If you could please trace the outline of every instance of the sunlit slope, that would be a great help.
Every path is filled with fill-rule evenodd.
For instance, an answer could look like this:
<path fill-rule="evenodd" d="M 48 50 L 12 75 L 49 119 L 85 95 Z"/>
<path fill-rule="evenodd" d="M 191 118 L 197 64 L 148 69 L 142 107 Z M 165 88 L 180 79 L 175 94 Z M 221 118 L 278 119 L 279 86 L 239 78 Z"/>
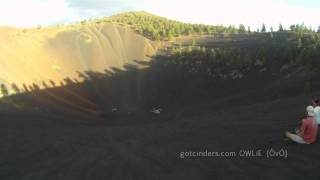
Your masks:
<path fill-rule="evenodd" d="M 0 83 L 3 82 L 7 84 L 16 83 L 20 85 L 23 83 L 29 84 L 34 82 L 39 84 L 43 81 L 53 80 L 57 83 L 67 77 L 73 78 L 77 76 L 76 71 L 84 71 L 88 70 L 101 71 L 113 67 L 121 68 L 124 64 L 132 62 L 135 60 L 149 60 L 149 57 L 155 54 L 157 48 L 155 43 L 132 31 L 131 29 L 111 23 L 88 23 L 86 24 L 51 28 L 33 29 L 28 30 L 0 27 Z"/>

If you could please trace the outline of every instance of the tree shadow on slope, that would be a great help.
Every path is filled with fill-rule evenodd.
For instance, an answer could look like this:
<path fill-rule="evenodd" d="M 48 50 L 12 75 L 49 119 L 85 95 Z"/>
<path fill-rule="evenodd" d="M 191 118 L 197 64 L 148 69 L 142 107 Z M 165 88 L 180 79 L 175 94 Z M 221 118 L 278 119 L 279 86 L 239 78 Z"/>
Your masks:
<path fill-rule="evenodd" d="M 125 116 L 137 114 L 148 114 L 153 108 L 160 108 L 167 112 L 173 112 L 177 113 L 184 112 L 189 113 L 215 110 L 243 105 L 253 104 L 274 99 L 303 94 L 310 94 L 320 88 L 320 86 L 314 73 L 308 73 L 296 67 L 282 72 L 282 64 L 266 64 L 262 66 L 254 66 L 250 68 L 243 66 L 237 66 L 237 68 L 222 64 L 212 65 L 208 56 L 203 56 L 197 51 L 184 61 L 181 57 L 166 54 L 155 56 L 151 62 L 135 60 L 135 64 L 128 64 L 121 68 L 113 68 L 100 72 L 88 71 L 79 73 L 77 78 L 66 77 L 57 87 L 58 82 L 42 82 L 43 90 L 38 84 L 24 85 L 22 91 L 14 84 L 15 91 L 19 94 L 1 99 L 2 103 L 13 104 L 19 112 L 39 113 L 48 116 L 62 116 L 70 115 L 78 119 L 85 119 L 102 120 L 111 117 L 115 114 L 121 114 Z M 9 113 L 15 113 L 12 109 Z"/>

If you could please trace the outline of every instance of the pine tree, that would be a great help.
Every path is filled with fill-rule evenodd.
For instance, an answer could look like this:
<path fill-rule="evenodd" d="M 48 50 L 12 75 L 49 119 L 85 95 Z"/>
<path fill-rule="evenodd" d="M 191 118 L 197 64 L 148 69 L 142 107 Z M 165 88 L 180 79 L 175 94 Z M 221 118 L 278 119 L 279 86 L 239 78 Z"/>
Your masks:
<path fill-rule="evenodd" d="M 2 96 L 5 97 L 9 95 L 9 93 L 7 87 L 3 84 L 1 84 L 1 88 L 0 86 L 1 90 Z"/>
<path fill-rule="evenodd" d="M 302 46 L 302 40 L 299 36 L 297 43 L 297 47 L 300 49 Z"/>
<path fill-rule="evenodd" d="M 283 32 L 284 30 L 282 24 L 280 24 L 278 30 L 278 32 Z"/>
<path fill-rule="evenodd" d="M 170 29 L 167 33 L 167 37 L 169 41 L 173 39 L 173 34 L 171 30 Z"/>
<path fill-rule="evenodd" d="M 196 42 L 194 38 L 192 42 L 192 47 L 194 48 L 196 46 Z"/>
<path fill-rule="evenodd" d="M 246 31 L 246 29 L 244 25 L 242 24 L 240 24 L 239 27 L 239 33 L 245 33 Z"/>
<path fill-rule="evenodd" d="M 296 31 L 297 29 L 296 25 L 291 25 L 290 28 L 291 31 Z"/>
<path fill-rule="evenodd" d="M 248 28 L 248 33 L 251 33 L 251 29 L 249 25 Z"/>
<path fill-rule="evenodd" d="M 192 35 L 192 32 L 189 28 L 188 30 L 187 28 L 186 33 L 187 36 Z"/>
<path fill-rule="evenodd" d="M 203 55 L 206 54 L 207 49 L 205 48 L 207 47 L 201 47 L 201 52 Z"/>
<path fill-rule="evenodd" d="M 160 41 L 161 39 L 161 37 L 158 31 L 153 31 L 152 39 L 157 40 L 155 41 Z"/>
<path fill-rule="evenodd" d="M 266 28 L 264 23 L 262 26 L 261 32 L 264 33 L 266 32 Z"/>
<path fill-rule="evenodd" d="M 210 54 L 210 59 L 214 64 L 216 61 L 216 51 L 213 49 L 211 49 Z"/>

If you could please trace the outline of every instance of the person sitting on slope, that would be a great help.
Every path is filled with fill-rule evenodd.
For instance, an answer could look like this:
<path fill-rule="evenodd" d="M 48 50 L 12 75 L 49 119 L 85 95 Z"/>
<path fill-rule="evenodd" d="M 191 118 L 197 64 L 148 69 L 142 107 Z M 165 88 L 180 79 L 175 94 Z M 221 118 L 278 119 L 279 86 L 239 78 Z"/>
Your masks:
<path fill-rule="evenodd" d="M 315 116 L 316 122 L 317 120 L 318 126 L 320 123 L 320 100 L 318 99 L 314 99 L 312 102 L 313 104 Z"/>
<path fill-rule="evenodd" d="M 311 144 L 315 142 L 317 137 L 318 129 L 318 125 L 314 117 L 315 116 L 314 109 L 312 106 L 308 106 L 306 110 L 307 112 L 307 118 L 306 118 L 302 120 L 302 124 L 299 132 L 296 134 L 291 133 L 287 131 L 286 133 L 286 137 L 290 140 L 299 144 Z"/>

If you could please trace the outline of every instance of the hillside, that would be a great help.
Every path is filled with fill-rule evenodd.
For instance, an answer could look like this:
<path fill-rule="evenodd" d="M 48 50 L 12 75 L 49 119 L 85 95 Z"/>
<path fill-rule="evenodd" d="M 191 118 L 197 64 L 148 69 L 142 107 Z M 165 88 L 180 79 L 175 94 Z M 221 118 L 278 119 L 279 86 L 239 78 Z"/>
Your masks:
<path fill-rule="evenodd" d="M 11 180 L 50 179 L 54 180 L 151 179 L 204 179 L 313 179 L 320 176 L 319 170 L 320 142 L 309 145 L 298 145 L 284 140 L 284 133 L 288 130 L 293 131 L 305 115 L 305 109 L 312 99 L 320 96 L 320 34 L 309 30 L 302 26 L 295 26 L 290 30 L 280 30 L 276 32 L 249 32 L 238 29 L 201 25 L 193 25 L 169 20 L 143 12 L 116 15 L 99 20 L 85 21 L 68 26 L 62 26 L 24 30 L 9 28 L 0 28 L 0 46 L 0 82 L 17 83 L 19 87 L 12 87 L 16 93 L 11 96 L 1 84 L 0 89 L 4 97 L 0 99 L 0 179 Z M 196 156 L 203 152 L 222 153 L 236 153 L 236 156 Z M 286 151 L 288 156 L 266 156 L 270 149 L 277 152 Z M 262 156 L 240 156 L 243 151 L 250 153 L 260 151 Z M 32 87 L 22 87 L 22 82 Z M 50 78 L 57 83 L 49 83 Z"/>
<path fill-rule="evenodd" d="M 2 69 L 0 73 L 0 83 L 5 85 L 12 92 L 11 87 L 14 82 L 20 88 L 25 86 L 30 88 L 36 84 L 42 88 L 53 81 L 57 86 L 66 78 L 78 78 L 78 72 L 93 71 L 97 71 L 102 72 L 113 67 L 120 68 L 129 63 L 134 64 L 134 60 L 143 61 L 148 61 L 157 51 L 160 48 L 163 41 L 170 40 L 175 37 L 194 35 L 208 35 L 216 33 L 222 33 L 236 28 L 225 28 L 221 26 L 212 26 L 182 23 L 144 12 L 129 12 L 108 17 L 96 20 L 84 21 L 68 25 L 59 25 L 48 27 L 40 27 L 32 29 L 19 29 L 7 27 L 0 27 L 0 61 Z"/>
<path fill-rule="evenodd" d="M 51 27 L 47 28 L 29 29 L 17 29 L 4 27 L 0 27 L 0 62 L 1 66 L 0 77 L 0 83 L 4 83 L 9 87 L 14 83 L 21 87 L 22 83 L 30 84 L 35 83 L 40 84 L 44 81 L 54 80 L 57 84 L 65 78 L 69 77 L 73 78 L 77 77 L 76 71 L 101 71 L 114 67 L 121 68 L 124 64 L 133 63 L 133 60 L 148 60 L 150 56 L 154 55 L 158 47 L 157 43 L 155 43 L 137 34 L 130 29 L 118 25 L 114 23 L 89 24 L 76 24 L 69 26 Z"/>
<path fill-rule="evenodd" d="M 131 12 L 119 14 L 108 17 L 101 20 L 96 21 L 97 23 L 106 22 L 113 22 L 128 26 L 135 30 L 138 33 L 150 39 L 159 41 L 162 40 L 171 40 L 175 37 L 195 35 L 209 35 L 227 33 L 233 33 L 238 32 L 238 29 L 232 26 L 228 27 L 199 24 L 195 24 L 185 23 L 173 20 L 172 20 L 142 11 L 143 12 Z"/>
<path fill-rule="evenodd" d="M 285 62 L 281 62 L 276 69 L 273 63 L 253 65 L 250 70 L 238 67 L 243 75 L 230 74 L 230 69 L 235 67 L 222 64 L 211 66 L 213 74 L 207 72 L 209 54 L 196 48 L 192 51 L 173 55 L 157 56 L 150 62 L 148 68 L 139 69 L 134 66 L 128 66 L 123 70 L 102 73 L 90 72 L 83 83 L 73 83 L 60 87 L 34 91 L 4 98 L 0 103 L 1 121 L 0 140 L 3 146 L 0 150 L 0 179 L 23 179 L 100 180 L 102 176 L 111 179 L 207 179 L 224 177 L 221 179 L 272 179 L 281 178 L 286 179 L 303 178 L 312 179 L 319 176 L 317 169 L 320 164 L 318 160 L 320 143 L 308 146 L 298 145 L 283 141 L 285 131 L 294 129 L 303 115 L 306 104 L 310 103 L 310 98 L 319 97 L 320 83 L 318 73 L 301 66 L 292 66 L 284 71 L 280 71 Z M 263 157 L 200 157 L 188 156 L 188 152 L 234 152 L 238 154 L 242 150 L 262 150 Z M 276 151 L 283 149 L 288 150 L 288 157 L 266 157 L 265 153 L 272 148 Z M 149 112 L 154 108 L 163 108 L 162 112 L 159 116 Z M 253 44 L 241 41 L 240 50 L 246 45 L 256 46 L 257 41 Z M 233 42 L 223 44 L 228 48 L 236 46 Z M 221 47 L 220 42 L 216 44 L 210 42 L 210 47 Z M 221 57 L 220 51 L 217 52 L 217 60 Z M 259 71 L 264 68 L 269 70 Z"/>
<path fill-rule="evenodd" d="M 109 70 L 114 67 L 122 69 L 125 64 L 136 64 L 135 61 L 149 61 L 168 40 L 172 41 L 176 44 L 180 45 L 197 40 L 203 41 L 199 46 L 210 46 L 210 40 L 216 45 L 218 41 L 223 46 L 226 39 L 236 45 L 250 41 L 262 43 L 265 42 L 272 43 L 258 48 L 254 54 L 261 59 L 265 58 L 266 54 L 271 54 L 278 59 L 279 57 L 294 64 L 297 61 L 303 61 L 310 62 L 314 65 L 316 57 L 319 56 L 319 33 L 315 33 L 302 25 L 294 25 L 291 31 L 282 31 L 266 33 L 251 32 L 242 26 L 236 28 L 233 26 L 226 27 L 184 23 L 164 18 L 145 12 L 130 12 L 107 17 L 96 20 L 84 21 L 65 26 L 61 25 L 43 28 L 40 27 L 32 29 L 18 29 L 6 27 L 0 27 L 0 61 L 2 69 L 0 72 L 0 83 L 4 83 L 12 93 L 11 87 L 14 82 L 20 89 L 24 85 L 28 87 L 34 86 L 33 82 L 42 88 L 53 81 L 57 86 L 67 78 L 77 81 L 79 81 L 78 72 L 94 71 L 103 72 L 107 69 Z M 245 55 L 237 56 L 237 51 L 231 53 L 227 52 L 227 61 L 232 61 L 233 64 L 238 63 Z"/>

